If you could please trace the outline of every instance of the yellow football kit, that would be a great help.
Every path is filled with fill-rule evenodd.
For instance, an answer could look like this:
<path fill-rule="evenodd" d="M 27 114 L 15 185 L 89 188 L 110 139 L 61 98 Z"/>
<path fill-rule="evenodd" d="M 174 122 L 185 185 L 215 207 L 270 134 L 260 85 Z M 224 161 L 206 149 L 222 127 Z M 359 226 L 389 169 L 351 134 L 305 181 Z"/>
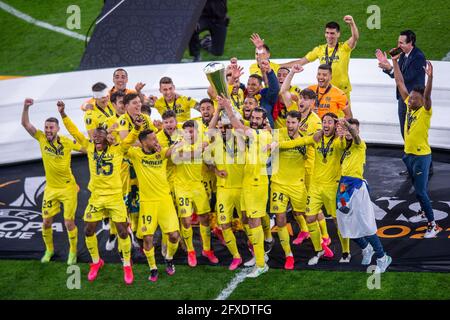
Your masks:
<path fill-rule="evenodd" d="M 345 152 L 342 158 L 341 175 L 355 178 L 364 179 L 363 176 L 364 170 L 364 166 L 366 162 L 366 144 L 362 139 L 359 145 L 355 143 L 355 141 L 348 142 L 350 146 L 345 149 Z"/>
<path fill-rule="evenodd" d="M 166 155 L 168 148 L 162 148 L 161 152 L 156 152 L 149 154 L 144 152 L 141 147 L 133 147 L 128 150 L 127 155 L 134 167 L 139 181 L 140 191 L 140 206 L 138 228 L 138 238 L 147 235 L 153 235 L 159 225 L 163 233 L 175 232 L 179 230 L 178 219 L 170 194 L 170 190 L 167 178 L 166 166 L 167 162 Z"/>
<path fill-rule="evenodd" d="M 85 112 L 84 117 L 84 121 L 87 132 L 88 131 L 101 127 L 107 129 L 113 125 L 117 120 L 117 115 L 115 109 L 110 101 L 108 101 L 107 107 L 103 109 L 95 103 L 93 109 Z"/>
<path fill-rule="evenodd" d="M 87 151 L 90 175 L 90 180 L 88 186 L 91 194 L 88 205 L 85 211 L 84 220 L 87 222 L 101 221 L 104 215 L 109 215 L 114 222 L 127 222 L 127 213 L 124 201 L 122 195 L 122 185 L 120 171 L 124 154 L 131 145 L 137 138 L 137 131 L 133 129 L 129 135 L 120 144 L 112 145 L 108 145 L 107 148 L 101 151 L 97 151 L 94 144 L 81 133 L 69 117 L 64 117 L 63 122 L 69 132 Z"/>
<path fill-rule="evenodd" d="M 307 155 L 307 144 L 315 143 L 311 135 L 304 138 L 305 145 L 289 149 L 279 149 L 278 154 L 273 154 L 271 185 L 270 207 L 272 213 L 285 213 L 290 200 L 294 212 L 305 212 L 306 206 L 305 167 L 305 163 Z M 275 134 L 274 139 L 278 139 L 279 142 L 288 141 L 292 140 L 288 133 L 287 128 L 282 128 Z"/>
<path fill-rule="evenodd" d="M 352 89 L 349 78 L 348 72 L 348 68 L 351 54 L 352 50 L 347 42 L 339 42 L 338 47 L 332 59 L 333 53 L 335 48 L 329 48 L 327 44 L 317 46 L 311 51 L 306 54 L 305 57 L 309 62 L 313 62 L 317 59 L 319 59 L 320 64 L 324 64 L 332 62 L 332 78 L 331 83 L 340 89 L 346 94 L 349 100 L 350 93 Z M 327 56 L 326 51 L 329 51 Z"/>
<path fill-rule="evenodd" d="M 43 218 L 49 218 L 58 214 L 61 210 L 61 203 L 64 209 L 64 219 L 74 220 L 77 206 L 77 197 L 78 187 L 71 170 L 71 154 L 72 150 L 78 151 L 82 148 L 80 144 L 64 136 L 57 136 L 53 142 L 49 142 L 44 134 L 41 130 L 37 130 L 34 137 L 38 142 L 40 146 L 45 172 L 46 182 L 42 206 L 42 212 Z"/>
<path fill-rule="evenodd" d="M 178 122 L 184 122 L 190 119 L 191 117 L 190 113 L 191 109 L 197 105 L 197 101 L 190 97 L 184 96 L 178 96 L 174 101 L 169 103 L 162 97 L 156 100 L 154 106 L 158 111 L 162 115 L 165 111 L 169 110 L 173 110 L 175 112 L 176 116 Z"/>
<path fill-rule="evenodd" d="M 412 110 L 409 106 L 409 96 L 405 101 L 405 103 L 408 107 L 405 124 L 404 125 L 405 141 L 404 150 L 405 154 L 422 155 L 427 155 L 431 153 L 431 149 L 428 140 L 428 132 L 430 127 L 430 123 L 432 114 L 432 109 L 427 110 L 424 106 L 422 106 L 415 110 Z"/>

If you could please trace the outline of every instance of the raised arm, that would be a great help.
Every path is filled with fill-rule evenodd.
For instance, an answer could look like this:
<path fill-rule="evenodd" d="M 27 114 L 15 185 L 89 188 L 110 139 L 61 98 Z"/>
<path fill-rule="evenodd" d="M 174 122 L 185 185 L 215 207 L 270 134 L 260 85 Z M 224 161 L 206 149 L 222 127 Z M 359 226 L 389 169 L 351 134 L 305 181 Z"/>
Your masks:
<path fill-rule="evenodd" d="M 21 123 L 22 125 L 31 136 L 34 137 L 37 131 L 37 129 L 33 126 L 29 120 L 29 108 L 34 104 L 34 100 L 30 98 L 26 98 L 24 101 L 24 105 L 22 114 Z"/>
<path fill-rule="evenodd" d="M 351 29 L 351 36 L 347 41 L 347 42 L 351 49 L 354 49 L 356 45 L 359 38 L 359 32 L 355 22 L 354 21 L 353 17 L 349 15 L 346 15 L 343 19 L 345 23 L 349 25 Z"/>
<path fill-rule="evenodd" d="M 289 68 L 293 67 L 294 65 L 298 65 L 303 66 L 309 63 L 310 61 L 307 60 L 306 57 L 303 57 L 297 60 L 295 60 L 282 64 L 280 64 L 280 67 L 284 67 Z"/>
<path fill-rule="evenodd" d="M 235 115 L 232 108 L 230 100 L 224 96 L 218 96 L 218 102 L 220 107 L 224 108 L 231 123 L 233 127 L 237 130 L 241 130 L 245 131 L 247 128 Z"/>
<path fill-rule="evenodd" d="M 403 99 L 404 101 L 408 96 L 409 94 L 405 85 L 402 73 L 401 72 L 398 62 L 400 55 L 399 55 L 392 57 L 394 72 L 394 76 L 399 92 Z"/>
<path fill-rule="evenodd" d="M 295 74 L 301 72 L 305 69 L 299 65 L 294 65 L 285 79 L 282 86 L 281 85 L 280 94 L 282 97 L 284 102 L 287 107 L 291 105 L 292 104 L 292 100 L 290 90 L 292 80 Z"/>
<path fill-rule="evenodd" d="M 361 139 L 356 129 L 352 126 L 350 124 L 346 119 L 342 119 L 342 118 L 338 120 L 338 122 L 342 127 L 346 128 L 351 135 L 353 139 L 354 142 L 358 145 L 361 143 Z"/>
<path fill-rule="evenodd" d="M 273 106 L 276 102 L 277 101 L 280 88 L 278 80 L 276 75 L 274 71 L 271 69 L 270 64 L 268 60 L 263 60 L 261 63 L 261 70 L 262 72 L 267 74 L 268 83 L 267 92 L 267 98 L 272 108 L 273 108 Z M 271 112 L 273 110 L 266 110 L 267 112 Z"/>
<path fill-rule="evenodd" d="M 67 115 L 65 112 L 65 105 L 63 101 L 58 101 L 57 104 L 58 110 L 63 120 L 64 125 L 68 131 L 81 146 L 85 149 L 88 147 L 89 143 L 89 139 L 88 139 L 81 133 L 77 127 Z"/>
<path fill-rule="evenodd" d="M 433 67 L 430 61 L 427 61 L 427 66 L 426 68 L 424 67 L 426 75 L 428 76 L 427 81 L 424 93 L 425 103 L 425 109 L 430 111 L 432 103 L 431 98 L 432 87 L 433 75 Z"/>

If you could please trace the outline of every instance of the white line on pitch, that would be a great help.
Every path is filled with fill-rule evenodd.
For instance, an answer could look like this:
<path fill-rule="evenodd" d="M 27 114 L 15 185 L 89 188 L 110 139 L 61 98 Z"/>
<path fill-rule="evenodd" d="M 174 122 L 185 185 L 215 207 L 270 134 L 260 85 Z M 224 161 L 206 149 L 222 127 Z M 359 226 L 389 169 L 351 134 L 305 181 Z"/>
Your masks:
<path fill-rule="evenodd" d="M 49 23 L 38 20 L 22 12 L 7 4 L 0 0 L 0 8 L 9 13 L 29 23 L 45 29 L 60 33 L 73 38 L 84 41 L 86 40 L 85 36 L 75 32 L 59 27 L 49 24 Z M 89 42 L 89 36 L 87 39 Z"/>
<path fill-rule="evenodd" d="M 226 300 L 232 293 L 240 283 L 244 281 L 248 273 L 252 272 L 252 268 L 245 269 L 244 267 L 230 282 L 229 282 L 226 288 L 222 290 L 215 300 Z"/>

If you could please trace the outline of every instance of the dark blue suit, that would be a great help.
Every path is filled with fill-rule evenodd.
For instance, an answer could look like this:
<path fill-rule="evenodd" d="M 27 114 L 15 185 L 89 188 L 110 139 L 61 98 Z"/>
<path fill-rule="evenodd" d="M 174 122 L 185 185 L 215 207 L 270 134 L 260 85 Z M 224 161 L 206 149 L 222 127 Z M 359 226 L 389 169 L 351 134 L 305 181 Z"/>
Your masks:
<path fill-rule="evenodd" d="M 418 48 L 414 46 L 407 59 L 404 53 L 402 53 L 399 59 L 399 66 L 402 73 L 407 91 L 411 92 L 414 87 L 419 86 L 425 86 L 425 71 L 423 67 L 427 66 L 426 65 L 426 60 L 425 56 L 422 51 Z M 401 132 L 403 139 L 404 137 L 404 126 L 406 115 L 406 110 L 407 108 L 397 88 L 396 92 L 396 96 L 398 101 L 398 114 Z M 392 78 L 394 78 L 393 72 L 388 72 L 390 71 L 382 70 Z"/>

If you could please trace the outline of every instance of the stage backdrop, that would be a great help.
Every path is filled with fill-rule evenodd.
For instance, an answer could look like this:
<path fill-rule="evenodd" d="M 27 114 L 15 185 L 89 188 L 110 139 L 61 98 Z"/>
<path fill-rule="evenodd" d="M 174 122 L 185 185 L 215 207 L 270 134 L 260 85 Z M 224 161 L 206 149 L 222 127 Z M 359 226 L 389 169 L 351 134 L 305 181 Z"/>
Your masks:
<path fill-rule="evenodd" d="M 365 175 L 370 187 L 371 198 L 375 208 L 379 234 L 386 250 L 393 259 L 391 270 L 404 271 L 450 271 L 450 158 L 448 153 L 434 153 L 434 175 L 430 181 L 429 188 L 436 220 L 444 229 L 435 239 L 423 239 L 425 222 L 414 224 L 407 221 L 420 207 L 415 198 L 410 181 L 398 174 L 404 167 L 401 160 L 402 151 L 371 146 L 368 150 L 368 155 Z M 4 167 L 0 167 L 0 259 L 40 259 L 44 251 L 44 246 L 41 234 L 42 221 L 41 206 L 45 182 L 44 170 L 41 162 Z M 365 267 L 361 266 L 361 251 L 352 243 L 352 260 L 350 264 L 344 265 L 338 263 L 341 254 L 339 241 L 332 220 L 328 218 L 327 222 L 332 240 L 331 248 L 335 253 L 335 258 L 329 261 L 323 261 L 314 267 L 307 267 L 307 261 L 313 255 L 312 243 L 308 239 L 300 246 L 292 245 L 297 269 L 361 270 L 366 271 Z M 79 261 L 86 262 L 91 261 L 85 245 L 82 216 L 89 196 L 87 189 L 89 174 L 86 157 L 81 156 L 73 158 L 73 172 L 80 187 L 78 208 L 76 217 L 79 230 Z M 68 252 L 68 240 L 61 213 L 54 221 L 55 260 L 66 261 Z M 97 232 L 101 255 L 106 261 L 119 262 L 117 247 L 112 251 L 106 251 L 105 246 L 109 233 L 101 222 Z M 282 268 L 284 264 L 284 256 L 274 227 L 272 231 L 277 242 L 269 257 L 269 267 Z M 226 248 L 216 237 L 212 237 L 213 247 L 222 265 L 228 265 L 231 261 L 231 256 Z M 243 231 L 237 231 L 239 249 L 245 260 L 250 258 Z M 200 256 L 201 244 L 199 230 L 195 227 L 194 243 L 199 257 L 199 264 L 208 264 L 207 259 Z M 288 229 L 293 238 L 298 234 L 298 226 L 290 216 Z M 186 264 L 186 254 L 180 247 L 175 257 L 176 263 Z M 146 263 L 145 257 L 137 250 L 133 251 L 134 262 Z M 160 249 L 160 233 L 155 238 L 157 260 L 162 263 Z"/>
<path fill-rule="evenodd" d="M 206 0 L 126 0 L 96 25 L 92 36 L 85 51 L 80 64 L 80 70 L 114 67 L 180 62 L 204 6 Z M 106 0 L 99 19 L 104 16 L 120 2 L 119 0 Z"/>

